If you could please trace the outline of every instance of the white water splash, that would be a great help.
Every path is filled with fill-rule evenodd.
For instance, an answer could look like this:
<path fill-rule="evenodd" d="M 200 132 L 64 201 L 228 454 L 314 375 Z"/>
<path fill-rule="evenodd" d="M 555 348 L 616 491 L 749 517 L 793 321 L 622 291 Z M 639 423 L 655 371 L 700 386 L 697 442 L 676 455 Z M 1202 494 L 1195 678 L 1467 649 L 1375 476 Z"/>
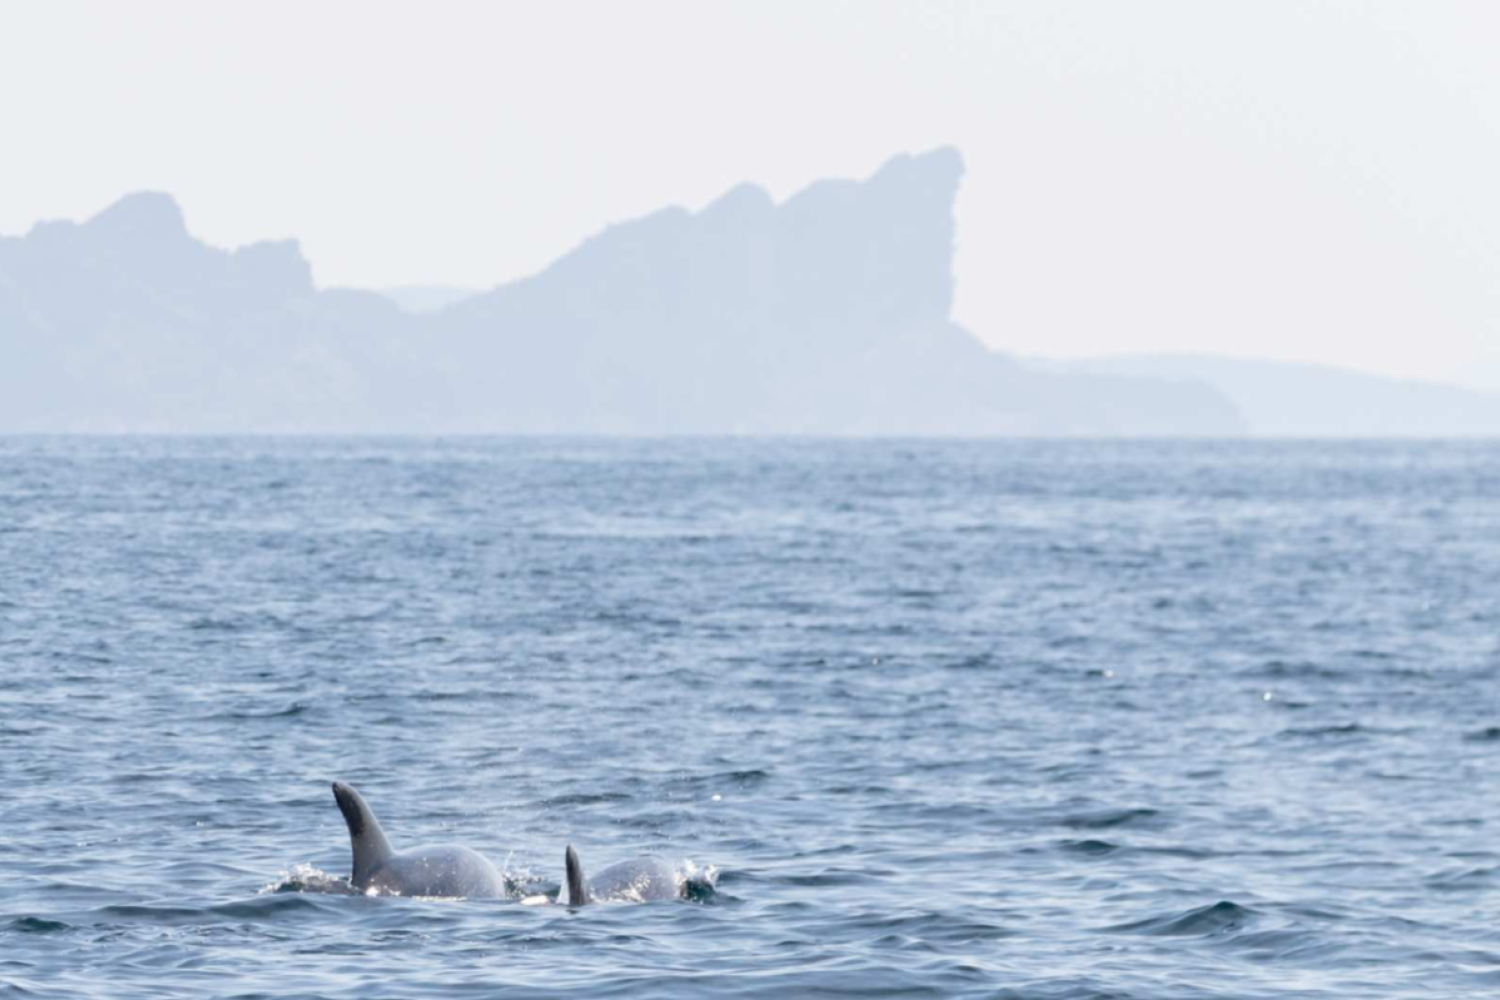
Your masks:
<path fill-rule="evenodd" d="M 302 892 L 320 894 L 355 895 L 359 894 L 346 878 L 329 874 L 308 863 L 299 863 L 281 872 L 278 879 L 262 887 L 257 894 L 292 892 Z"/>
<path fill-rule="evenodd" d="M 721 869 L 711 864 L 700 867 L 690 859 L 683 859 L 676 868 L 679 891 L 686 899 L 701 899 L 714 894 Z"/>

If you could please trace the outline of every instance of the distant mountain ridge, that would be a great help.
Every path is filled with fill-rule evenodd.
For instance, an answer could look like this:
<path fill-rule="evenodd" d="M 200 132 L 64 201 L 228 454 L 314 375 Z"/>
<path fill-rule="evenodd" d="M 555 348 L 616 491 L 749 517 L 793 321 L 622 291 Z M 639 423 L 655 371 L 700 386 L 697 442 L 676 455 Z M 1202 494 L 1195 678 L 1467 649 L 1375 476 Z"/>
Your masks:
<path fill-rule="evenodd" d="M 953 203 L 964 165 L 955 150 L 941 149 L 919 156 L 899 155 L 865 181 L 819 181 L 778 205 L 760 188 L 742 184 L 697 213 L 674 207 L 604 230 L 532 278 L 448 302 L 356 291 L 317 289 L 295 241 L 260 243 L 227 252 L 190 237 L 176 203 L 161 193 L 132 194 L 85 223 L 52 222 L 0 243 L 0 431 L 747 433 L 864 434 L 1228 434 L 1244 429 L 1232 406 L 1209 387 L 1128 378 L 1036 372 L 988 349 L 951 321 Z"/>
<path fill-rule="evenodd" d="M 319 290 L 296 241 L 261 242 L 227 252 L 191 237 L 176 202 L 160 192 L 129 195 L 85 223 L 47 222 L 22 237 L 0 238 L 0 431 L 263 433 L 496 432 L 500 433 L 1018 435 L 1236 435 L 1256 428 L 1210 375 L 1119 367 L 1039 367 L 996 353 L 951 321 L 954 200 L 964 169 L 956 150 L 894 157 L 865 181 L 819 181 L 777 205 L 762 188 L 742 184 L 697 213 L 674 207 L 606 229 L 532 277 L 472 295 L 456 289 Z"/>
<path fill-rule="evenodd" d="M 504 419 L 551 432 L 720 433 L 947 434 L 1192 433 L 1206 427 L 1223 434 L 1241 429 L 1232 407 L 1205 387 L 1034 373 L 987 348 L 949 320 L 952 299 L 953 203 L 964 166 L 956 151 L 944 148 L 921 156 L 896 156 L 866 181 L 819 181 L 778 205 L 761 188 L 742 184 L 697 213 L 673 207 L 604 231 L 537 275 L 461 302 L 433 318 L 434 340 L 450 345 L 443 381 L 466 404 L 458 423 L 503 431 L 488 400 L 505 399 Z M 1202 422 L 1176 420 L 1183 408 L 1195 409 Z"/>
<path fill-rule="evenodd" d="M 175 201 L 162 193 L 129 195 L 85 223 L 40 223 L 24 238 L 0 239 L 0 429 L 11 431 L 267 431 L 357 429 L 380 416 L 368 397 L 383 381 L 413 332 L 405 314 L 374 293 L 315 290 L 308 265 L 295 241 L 260 242 L 230 252 L 206 246 L 189 235 Z"/>

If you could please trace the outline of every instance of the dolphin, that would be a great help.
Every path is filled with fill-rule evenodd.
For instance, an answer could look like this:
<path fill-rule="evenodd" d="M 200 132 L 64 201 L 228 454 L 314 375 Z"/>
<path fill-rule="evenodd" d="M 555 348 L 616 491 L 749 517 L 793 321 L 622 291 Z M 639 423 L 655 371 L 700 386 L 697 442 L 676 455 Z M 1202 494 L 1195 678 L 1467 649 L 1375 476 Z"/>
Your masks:
<path fill-rule="evenodd" d="M 353 855 L 351 885 L 360 892 L 432 897 L 494 898 L 507 896 L 504 878 L 491 862 L 473 850 L 458 846 L 422 847 L 398 853 L 393 850 L 375 816 L 358 792 L 344 783 L 335 781 L 332 785 L 334 797 L 348 827 Z"/>
<path fill-rule="evenodd" d="M 672 866 L 658 857 L 646 856 L 608 866 L 591 878 L 586 878 L 576 851 L 571 844 L 565 850 L 566 879 L 563 887 L 567 895 L 566 904 L 574 906 L 606 901 L 631 902 L 677 899 L 682 897 L 682 890 Z M 560 891 L 558 902 L 564 902 Z"/>

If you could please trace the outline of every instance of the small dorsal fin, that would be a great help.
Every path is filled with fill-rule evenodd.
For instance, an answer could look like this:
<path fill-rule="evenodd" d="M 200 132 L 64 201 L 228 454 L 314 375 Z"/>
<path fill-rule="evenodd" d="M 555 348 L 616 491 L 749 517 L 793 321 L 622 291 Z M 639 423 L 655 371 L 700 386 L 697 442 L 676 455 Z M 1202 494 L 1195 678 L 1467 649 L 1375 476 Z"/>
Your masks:
<path fill-rule="evenodd" d="M 357 889 L 365 889 L 373 872 L 394 853 L 375 816 L 359 794 L 351 787 L 335 780 L 332 785 L 334 797 L 348 827 L 352 852 L 352 865 L 351 884 Z"/>
<path fill-rule="evenodd" d="M 586 880 L 578 855 L 572 845 L 568 845 L 565 852 L 566 885 L 568 892 L 568 905 L 583 905 L 590 902 Z"/>

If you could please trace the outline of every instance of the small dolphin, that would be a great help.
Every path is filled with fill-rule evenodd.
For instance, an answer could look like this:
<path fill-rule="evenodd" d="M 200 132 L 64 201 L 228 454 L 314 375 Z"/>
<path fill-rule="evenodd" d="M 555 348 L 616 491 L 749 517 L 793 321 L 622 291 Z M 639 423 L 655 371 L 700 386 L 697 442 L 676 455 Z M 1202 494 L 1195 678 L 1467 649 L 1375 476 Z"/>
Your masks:
<path fill-rule="evenodd" d="M 560 891 L 558 901 L 575 906 L 604 901 L 639 902 L 682 898 L 682 892 L 673 867 L 660 858 L 647 856 L 609 866 L 591 878 L 586 878 L 575 849 L 570 844 L 565 851 L 566 878 L 563 888 L 568 898 L 564 900 Z"/>
<path fill-rule="evenodd" d="M 507 896 L 504 878 L 491 862 L 473 850 L 457 846 L 424 847 L 396 853 L 385 836 L 376 817 L 359 794 L 350 786 L 338 781 L 332 783 L 333 794 L 349 828 L 353 859 L 350 884 L 361 892 L 375 891 L 406 896 L 486 898 Z"/>

